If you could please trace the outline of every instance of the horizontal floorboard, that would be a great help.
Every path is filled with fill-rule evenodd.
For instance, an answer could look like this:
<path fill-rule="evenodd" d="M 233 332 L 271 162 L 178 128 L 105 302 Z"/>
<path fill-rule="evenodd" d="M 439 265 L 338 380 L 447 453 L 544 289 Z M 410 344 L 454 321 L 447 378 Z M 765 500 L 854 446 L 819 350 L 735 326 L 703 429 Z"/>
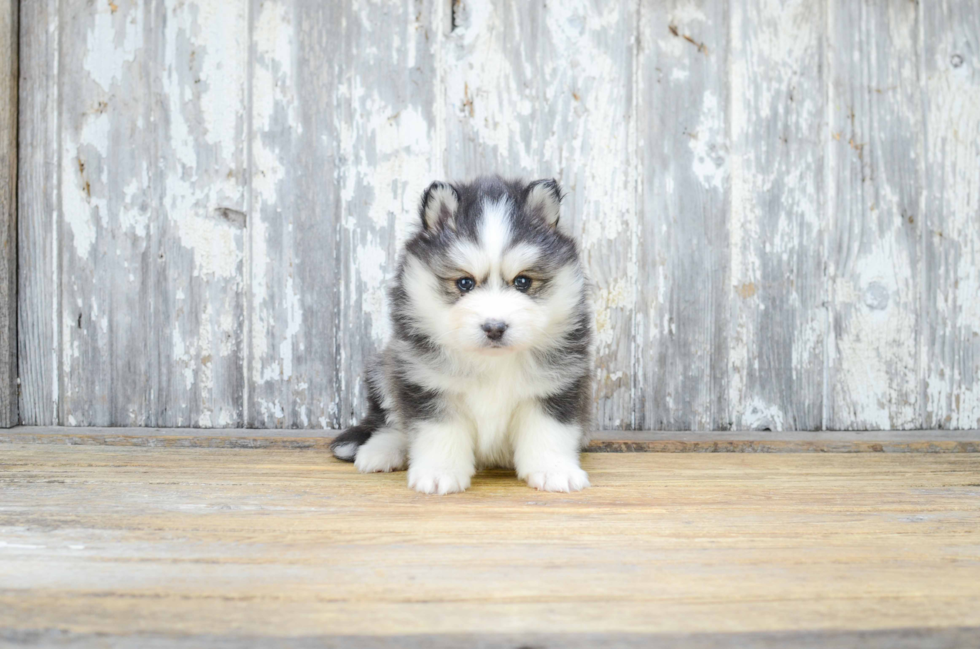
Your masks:
<path fill-rule="evenodd" d="M 461 649 L 594 649 L 598 647 L 614 647 L 621 649 L 772 649 L 780 648 L 805 649 L 863 649 L 879 647 L 890 649 L 973 649 L 980 634 L 980 627 L 966 628 L 912 628 L 858 631 L 802 631 L 728 634 L 724 633 L 658 634 L 592 633 L 582 634 L 425 634 L 382 636 L 313 636 L 288 638 L 289 649 Z M 283 638 L 274 636 L 254 637 L 200 635 L 178 636 L 142 634 L 121 638 L 95 634 L 80 634 L 50 631 L 5 633 L 0 629 L 0 643 L 7 641 L 18 647 L 39 646 L 73 649 L 96 647 L 100 649 L 157 649 L 186 647 L 216 649 L 250 649 L 281 645 Z"/>

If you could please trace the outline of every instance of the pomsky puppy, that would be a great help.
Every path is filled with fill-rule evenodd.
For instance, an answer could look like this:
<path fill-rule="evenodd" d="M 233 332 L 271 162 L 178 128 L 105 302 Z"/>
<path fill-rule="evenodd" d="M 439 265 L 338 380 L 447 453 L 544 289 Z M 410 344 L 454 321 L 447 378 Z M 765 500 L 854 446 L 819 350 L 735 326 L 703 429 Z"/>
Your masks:
<path fill-rule="evenodd" d="M 539 490 L 567 492 L 589 487 L 588 477 L 579 464 L 579 453 L 590 423 L 592 362 L 592 317 L 586 300 L 586 280 L 575 242 L 559 228 L 561 189 L 553 179 L 527 183 L 486 176 L 468 184 L 433 183 L 422 196 L 419 229 L 405 245 L 389 295 L 393 335 L 383 352 L 367 370 L 368 408 L 365 418 L 333 440 L 331 447 L 336 458 L 353 462 L 360 472 L 386 472 L 408 468 L 408 485 L 421 493 L 445 494 L 467 490 L 477 467 L 515 467 L 518 477 Z"/>

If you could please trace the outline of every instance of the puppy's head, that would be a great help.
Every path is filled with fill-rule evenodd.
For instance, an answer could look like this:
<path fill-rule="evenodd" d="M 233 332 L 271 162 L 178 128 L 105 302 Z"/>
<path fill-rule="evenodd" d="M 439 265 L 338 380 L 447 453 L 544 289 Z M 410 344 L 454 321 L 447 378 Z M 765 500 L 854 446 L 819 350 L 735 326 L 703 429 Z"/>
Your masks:
<path fill-rule="evenodd" d="M 581 325 L 586 284 L 573 240 L 559 229 L 561 192 L 555 180 L 542 180 L 529 183 L 505 181 L 499 178 L 482 178 L 470 184 L 433 183 L 423 195 L 420 210 L 420 230 L 408 241 L 394 294 L 396 327 L 408 337 L 454 350 L 489 355 L 501 355 L 529 349 L 546 349 L 559 344 Z"/>

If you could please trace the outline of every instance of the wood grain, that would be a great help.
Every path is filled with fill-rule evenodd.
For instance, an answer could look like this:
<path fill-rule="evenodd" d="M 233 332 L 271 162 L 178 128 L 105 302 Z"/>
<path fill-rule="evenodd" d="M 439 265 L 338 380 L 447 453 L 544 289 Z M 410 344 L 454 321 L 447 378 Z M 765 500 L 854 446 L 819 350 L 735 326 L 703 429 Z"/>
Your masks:
<path fill-rule="evenodd" d="M 250 191 L 248 341 L 246 352 L 247 425 L 257 427 L 340 426 L 339 400 L 340 378 L 339 315 L 345 290 L 340 273 L 342 220 L 340 142 L 344 55 L 342 6 L 333 3 L 263 2 L 251 2 L 250 170 Z"/>
<path fill-rule="evenodd" d="M 8 638 L 57 630 L 67 638 L 103 634 L 102 642 L 195 637 L 221 641 L 341 635 L 593 633 L 723 634 L 879 632 L 885 639 L 905 628 L 946 632 L 979 627 L 980 559 L 974 537 L 980 518 L 977 479 L 980 455 L 710 454 L 588 454 L 583 460 L 595 486 L 580 494 L 545 494 L 530 490 L 508 472 L 480 472 L 470 491 L 454 497 L 426 497 L 406 489 L 404 473 L 365 475 L 318 452 L 5 445 L 0 461 L 4 507 L 0 512 L 0 626 Z"/>
<path fill-rule="evenodd" d="M 918 328 L 920 195 L 921 191 L 920 156 L 923 127 L 919 94 L 917 36 L 918 32 L 917 3 L 830 2 L 829 7 L 829 38 L 834 47 L 828 50 L 832 185 L 830 193 L 828 272 L 831 285 L 831 343 L 834 362 L 829 365 L 827 426 L 834 428 L 922 428 L 918 398 Z"/>
<path fill-rule="evenodd" d="M 731 279 L 726 289 L 732 309 L 720 316 L 729 322 L 729 405 L 731 426 L 735 429 L 809 430 L 842 427 L 824 421 L 827 318 L 825 190 L 825 70 L 821 64 L 825 51 L 824 6 L 811 1 L 753 1 L 731 3 L 730 127 L 732 132 L 730 229 Z"/>
<path fill-rule="evenodd" d="M 642 3 L 640 26 L 641 57 L 637 109 L 642 188 L 637 310 L 638 366 L 636 410 L 638 426 L 655 429 L 726 429 L 732 427 L 729 403 L 729 304 L 733 290 L 730 285 L 729 180 L 728 85 L 724 71 L 728 64 L 729 15 L 727 3 L 709 2 Z"/>
<path fill-rule="evenodd" d="M 253 2 L 252 159 L 256 169 L 252 181 L 252 210 L 256 217 L 250 236 L 250 321 L 248 425 L 261 427 L 336 428 L 347 426 L 364 410 L 363 372 L 365 363 L 387 338 L 388 328 L 385 288 L 422 191 L 442 171 L 434 166 L 433 123 L 435 77 L 432 47 L 437 37 L 431 25 L 431 4 L 387 1 L 353 4 L 290 2 Z"/>
<path fill-rule="evenodd" d="M 245 1 L 209 0 L 195 1 L 193 9 L 169 0 L 150 4 L 152 24 L 147 26 L 147 38 L 151 38 L 146 63 L 149 78 L 158 77 L 151 91 L 163 101 L 151 104 L 151 118 L 161 126 L 151 130 L 154 157 L 149 167 L 149 236 L 140 258 L 148 272 L 143 284 L 141 300 L 150 305 L 149 328 L 142 340 L 149 348 L 129 351 L 129 364 L 147 362 L 149 403 L 145 426 L 235 427 L 244 425 L 245 230 L 247 226 L 247 154 L 248 13 Z M 119 376 L 132 376 L 139 371 L 129 365 Z M 124 420 L 122 413 L 116 415 L 117 424 Z"/>
<path fill-rule="evenodd" d="M 244 211 L 244 161 L 245 11 L 230 11 L 226 3 L 196 2 L 196 12 L 185 11 L 174 2 L 64 4 L 61 29 L 63 50 L 59 60 L 59 93 L 62 109 L 59 137 L 60 217 L 64 236 L 59 239 L 60 322 L 62 367 L 61 424 L 224 426 L 242 423 L 241 333 L 244 310 L 242 294 L 243 222 L 233 215 Z"/>
<path fill-rule="evenodd" d="M 0 0 L 0 429 L 19 424 L 17 369 L 17 204 L 18 116 L 18 24 L 19 4 L 16 0 Z"/>
<path fill-rule="evenodd" d="M 612 646 L 625 649 L 646 649 L 654 645 L 657 649 L 822 649 L 830 646 L 840 649 L 958 649 L 971 646 L 980 629 L 976 627 L 937 628 L 925 627 L 881 630 L 829 631 L 823 630 L 731 633 L 486 633 L 419 634 L 382 636 L 320 635 L 289 638 L 289 647 L 299 649 L 455 649 L 462 646 L 471 649 L 513 649 L 517 647 L 588 649 L 599 646 Z M 137 649 L 171 647 L 260 648 L 281 639 L 267 636 L 236 636 L 144 634 L 112 639 L 112 647 Z M 106 638 L 98 634 L 68 633 L 57 631 L 4 631 L 0 628 L 0 637 L 17 647 L 32 646 L 84 648 L 106 646 Z"/>
<path fill-rule="evenodd" d="M 974 1 L 947 1 L 921 4 L 921 39 L 920 94 L 925 112 L 922 159 L 924 191 L 922 197 L 921 243 L 922 255 L 922 303 L 918 334 L 922 363 L 921 397 L 922 425 L 943 428 L 975 427 L 980 418 L 980 289 L 980 206 L 980 174 L 977 170 L 980 157 L 980 9 Z"/>
<path fill-rule="evenodd" d="M 21 3 L 19 121 L 18 177 L 18 359 L 20 387 L 20 415 L 23 422 L 40 425 L 60 424 L 62 369 L 60 321 L 59 241 L 61 226 L 58 150 L 59 117 L 58 76 L 60 21 L 58 0 Z"/>

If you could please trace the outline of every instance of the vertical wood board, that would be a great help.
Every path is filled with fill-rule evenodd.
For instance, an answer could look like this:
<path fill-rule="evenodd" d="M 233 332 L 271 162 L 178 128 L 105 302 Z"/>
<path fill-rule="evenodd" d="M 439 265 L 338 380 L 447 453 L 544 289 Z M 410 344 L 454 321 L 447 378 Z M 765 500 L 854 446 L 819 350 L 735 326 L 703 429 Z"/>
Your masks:
<path fill-rule="evenodd" d="M 18 423 L 17 344 L 17 145 L 18 122 L 17 117 L 18 95 L 18 0 L 0 0 L 0 428 L 12 427 Z"/>
<path fill-rule="evenodd" d="M 731 298 L 729 248 L 730 139 L 728 129 L 728 7 L 725 2 L 641 3 L 640 38 L 641 47 L 637 109 L 638 151 L 642 177 L 640 208 L 643 221 L 638 238 L 637 354 L 640 368 L 635 406 L 639 428 L 668 429 L 725 429 L 729 427 L 728 387 L 729 379 L 728 304 Z"/>
<path fill-rule="evenodd" d="M 440 173 L 433 124 L 435 75 L 432 49 L 440 35 L 432 28 L 433 7 L 427 2 L 385 0 L 350 4 L 290 2 L 253 2 L 252 139 L 252 213 L 256 216 L 250 236 L 250 346 L 248 350 L 249 426 L 338 428 L 349 425 L 364 409 L 363 366 L 389 335 L 385 287 L 394 269 L 398 243 L 404 236 L 422 191 Z"/>
<path fill-rule="evenodd" d="M 839 1 L 829 3 L 829 81 L 831 200 L 828 220 L 831 233 L 827 255 L 827 271 L 831 287 L 831 313 L 827 428 L 834 429 L 905 429 L 922 427 L 918 403 L 918 362 L 917 341 L 919 281 L 919 210 L 922 121 L 918 89 L 917 4 Z"/>
<path fill-rule="evenodd" d="M 62 5 L 59 74 L 60 117 L 58 162 L 62 235 L 59 239 L 61 360 L 62 366 L 61 423 L 70 425 L 233 426 L 242 424 L 241 350 L 243 311 L 244 144 L 245 10 L 222 2 L 147 2 Z"/>
<path fill-rule="evenodd" d="M 730 426 L 736 429 L 811 430 L 823 428 L 826 318 L 825 239 L 827 232 L 825 190 L 825 151 L 827 144 L 823 65 L 825 17 L 822 4 L 802 0 L 751 0 L 731 2 L 730 64 L 728 70 L 731 99 L 731 203 L 729 212 L 731 279 L 727 288 L 730 301 L 728 342 L 730 369 L 729 398 Z"/>
<path fill-rule="evenodd" d="M 630 2 L 614 3 L 580 1 L 536 4 L 500 0 L 493 2 L 454 2 L 453 26 L 442 55 L 445 75 L 446 173 L 449 179 L 466 179 L 482 174 L 558 179 L 567 195 L 562 206 L 562 220 L 577 238 L 593 284 L 591 299 L 596 323 L 595 425 L 602 429 L 633 428 L 634 376 L 639 351 L 633 329 L 637 281 L 638 227 L 636 199 L 635 140 L 633 101 L 637 6 Z"/>
<path fill-rule="evenodd" d="M 973 0 L 945 0 L 920 4 L 922 56 L 919 91 L 925 111 L 923 138 L 924 190 L 922 200 L 921 239 L 923 266 L 921 311 L 918 332 L 922 356 L 921 406 L 923 426 L 953 429 L 980 427 L 980 7 Z"/>
<path fill-rule="evenodd" d="M 58 92 L 59 26 L 58 0 L 41 0 L 21 3 L 20 22 L 20 79 L 18 117 L 20 146 L 18 152 L 18 367 L 20 386 L 20 419 L 27 425 L 60 425 L 60 388 L 62 380 L 60 347 L 59 253 L 58 239 L 61 229 L 57 153 L 59 106 Z"/>

